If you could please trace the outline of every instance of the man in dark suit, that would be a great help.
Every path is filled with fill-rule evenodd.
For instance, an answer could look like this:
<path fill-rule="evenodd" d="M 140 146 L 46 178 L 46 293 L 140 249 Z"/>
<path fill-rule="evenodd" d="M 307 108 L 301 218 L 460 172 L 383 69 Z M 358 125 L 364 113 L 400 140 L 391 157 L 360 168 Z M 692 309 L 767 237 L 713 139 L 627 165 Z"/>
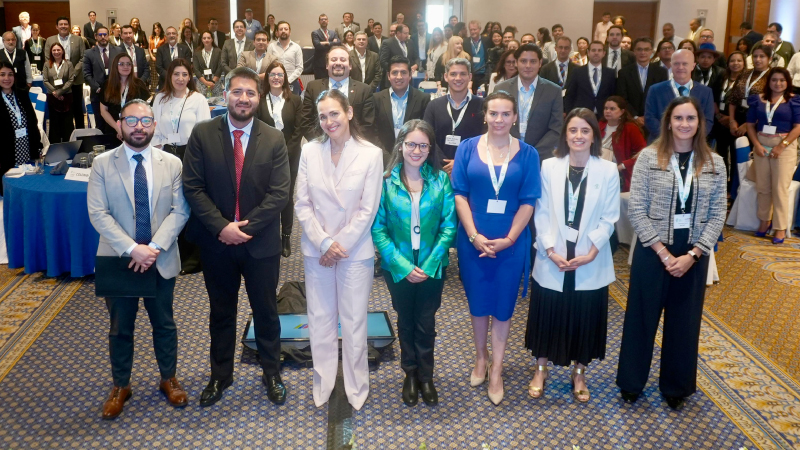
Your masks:
<path fill-rule="evenodd" d="M 96 41 L 95 34 L 98 28 L 104 27 L 102 23 L 98 22 L 97 23 L 95 10 L 88 13 L 89 21 L 83 26 L 83 37 L 85 37 L 89 43 L 91 47 L 95 47 Z"/>
<path fill-rule="evenodd" d="M 367 49 L 367 36 L 365 32 L 359 31 L 355 36 L 355 41 L 354 50 L 350 51 L 350 64 L 352 68 L 350 74 L 351 77 L 368 85 L 374 90 L 378 88 L 383 74 L 381 68 L 378 54 Z"/>
<path fill-rule="evenodd" d="M 386 89 L 389 85 L 388 76 L 389 64 L 392 58 L 396 56 L 400 56 L 408 59 L 411 63 L 412 67 L 412 71 L 417 70 L 419 60 L 416 47 L 409 42 L 409 27 L 403 24 L 397 24 L 394 38 L 384 39 L 381 48 L 380 55 L 380 62 L 381 68 L 384 73 L 381 85 L 381 89 Z"/>
<path fill-rule="evenodd" d="M 59 17 L 56 21 L 57 34 L 47 38 L 44 49 L 45 63 L 49 63 L 50 57 L 50 48 L 55 43 L 59 43 L 64 49 L 66 53 L 64 58 L 71 62 L 75 71 L 75 77 L 72 86 L 73 101 L 71 107 L 72 112 L 76 129 L 81 129 L 85 127 L 84 120 L 83 82 L 84 84 L 83 64 L 85 53 L 85 46 L 81 37 L 70 34 L 71 27 L 68 17 Z"/>
<path fill-rule="evenodd" d="M 106 80 L 111 67 L 110 66 L 115 56 L 123 51 L 120 47 L 109 45 L 108 39 L 109 35 L 109 31 L 105 26 L 100 26 L 95 29 L 96 45 L 85 53 L 84 59 L 83 70 L 85 82 L 90 85 L 90 99 L 93 112 L 95 119 L 95 127 L 101 130 L 105 133 L 111 131 L 109 125 L 100 116 L 100 100 L 99 93 Z"/>
<path fill-rule="evenodd" d="M 423 119 L 425 111 L 430 101 L 430 96 L 417 89 L 410 88 L 411 76 L 411 65 L 409 60 L 399 56 L 394 56 L 390 62 L 389 75 L 390 89 L 383 90 L 374 95 L 375 117 L 375 129 L 379 146 L 383 149 L 384 161 L 384 166 L 388 165 L 394 146 L 396 137 L 403 124 L 414 119 Z"/>
<path fill-rule="evenodd" d="M 169 66 L 174 59 L 181 58 L 191 61 L 191 51 L 187 45 L 178 42 L 178 33 L 176 28 L 169 27 L 165 29 L 166 43 L 161 45 L 156 52 L 156 67 L 159 77 L 158 90 L 163 87 Z"/>
<path fill-rule="evenodd" d="M 225 42 L 222 47 L 222 55 L 221 62 L 223 66 L 223 73 L 227 73 L 237 67 L 239 58 L 244 51 L 253 51 L 255 48 L 254 42 L 250 39 L 246 37 L 246 33 L 245 22 L 241 20 L 237 20 L 233 22 L 233 37 Z"/>
<path fill-rule="evenodd" d="M 763 40 L 763 35 L 753 30 L 752 23 L 746 21 L 741 23 L 740 28 L 740 36 L 744 39 L 749 43 L 751 48 L 759 41 Z"/>
<path fill-rule="evenodd" d="M 556 42 L 556 59 L 546 64 L 541 70 L 541 77 L 558 85 L 562 91 L 561 96 L 566 97 L 566 89 L 575 71 L 579 66 L 571 62 L 569 58 L 572 47 L 571 38 L 562 35 Z"/>
<path fill-rule="evenodd" d="M 611 68 L 615 70 L 616 75 L 621 68 L 636 63 L 635 55 L 629 50 L 624 50 L 621 46 L 623 34 L 622 26 L 614 25 L 608 29 L 607 50 L 602 62 L 603 67 Z"/>
<path fill-rule="evenodd" d="M 327 54 L 330 48 L 334 45 L 340 44 L 341 40 L 335 30 L 328 30 L 328 18 L 326 14 L 321 14 L 318 20 L 320 28 L 311 32 L 311 37 L 315 52 L 312 66 L 314 71 L 315 79 L 321 79 L 327 77 Z"/>
<path fill-rule="evenodd" d="M 374 88 L 350 77 L 350 54 L 342 44 L 332 46 L 329 51 L 327 65 L 328 77 L 309 82 L 304 95 L 303 106 L 303 122 L 306 128 L 303 134 L 309 141 L 317 136 L 318 112 L 317 114 L 316 99 L 323 90 L 338 89 L 347 96 L 348 100 L 354 111 L 354 117 L 361 128 L 367 135 L 371 137 L 370 129 L 374 122 L 374 109 L 373 96 Z"/>
<path fill-rule="evenodd" d="M 651 86 L 657 83 L 668 80 L 668 72 L 658 63 L 650 63 L 653 47 L 652 40 L 646 37 L 640 37 L 633 42 L 633 46 L 636 64 L 625 66 L 619 72 L 617 82 L 616 95 L 620 96 L 628 101 L 628 110 L 640 127 L 644 127 L 644 120 L 645 100 Z"/>
<path fill-rule="evenodd" d="M 148 85 L 150 84 L 150 65 L 146 55 L 145 50 L 137 45 L 134 39 L 134 33 L 133 28 L 129 25 L 123 25 L 121 28 L 122 45 L 119 47 L 121 51 L 127 53 L 131 58 L 136 69 L 136 76 L 141 79 Z"/>
<path fill-rule="evenodd" d="M 468 23 L 469 38 L 464 40 L 463 45 L 463 50 L 470 55 L 472 67 L 472 90 L 473 94 L 477 93 L 478 88 L 484 83 L 486 76 L 491 74 L 491 69 L 488 68 L 489 50 L 492 46 L 490 38 L 481 36 L 481 24 L 478 20 L 473 20 Z"/>
<path fill-rule="evenodd" d="M 416 31 L 410 36 L 411 46 L 413 46 L 417 49 L 417 53 L 419 60 L 419 70 L 424 71 L 427 66 L 427 52 L 430 45 L 431 34 L 427 32 L 427 24 L 423 19 L 416 22 Z M 430 63 L 435 64 L 436 60 Z"/>
<path fill-rule="evenodd" d="M 714 64 L 718 56 L 715 45 L 711 43 L 701 43 L 695 55 L 697 63 L 692 75 L 693 81 L 700 83 L 712 89 L 715 99 L 719 98 L 722 83 L 724 76 L 725 70 Z"/>
<path fill-rule="evenodd" d="M 583 107 L 593 111 L 598 117 L 602 116 L 605 102 L 607 98 L 616 92 L 616 73 L 615 69 L 604 67 L 602 61 L 605 51 L 604 45 L 598 41 L 593 41 L 590 45 L 588 52 L 588 64 L 580 67 L 575 70 L 573 78 L 569 81 L 564 99 L 564 111 L 568 112 L 575 108 Z"/>
<path fill-rule="evenodd" d="M 280 213 L 288 201 L 290 189 L 290 173 L 287 150 L 282 133 L 254 118 L 259 102 L 260 81 L 256 73 L 249 68 L 241 67 L 231 71 L 226 80 L 228 113 L 196 125 L 187 144 L 183 170 L 184 195 L 192 210 L 186 232 L 187 238 L 200 247 L 204 278 L 210 302 L 211 377 L 200 398 L 200 406 L 209 406 L 220 400 L 224 391 L 233 381 L 234 359 L 237 340 L 236 324 L 239 287 L 243 276 L 253 317 L 259 360 L 263 370 L 262 383 L 266 386 L 268 398 L 275 404 L 284 404 L 287 392 L 280 375 L 280 323 L 277 312 L 276 290 L 278 283 L 281 252 Z"/>
<path fill-rule="evenodd" d="M 227 39 L 226 34 L 218 30 L 218 26 L 219 24 L 217 19 L 213 17 L 209 19 L 207 26 L 209 31 L 212 35 L 214 42 L 214 46 L 221 49 Z"/>
<path fill-rule="evenodd" d="M 369 37 L 368 42 L 368 50 L 380 55 L 380 51 L 382 44 L 383 40 L 385 39 L 382 35 L 382 24 L 379 22 L 375 22 L 372 29 L 373 35 Z"/>

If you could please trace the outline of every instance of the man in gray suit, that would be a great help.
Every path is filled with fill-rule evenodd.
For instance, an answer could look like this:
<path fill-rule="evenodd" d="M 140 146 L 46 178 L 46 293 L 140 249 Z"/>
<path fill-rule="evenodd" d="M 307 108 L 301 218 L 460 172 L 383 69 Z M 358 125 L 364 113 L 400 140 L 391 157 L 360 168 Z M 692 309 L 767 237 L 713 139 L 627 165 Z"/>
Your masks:
<path fill-rule="evenodd" d="M 336 31 L 337 35 L 343 39 L 344 33 L 347 31 L 352 31 L 354 34 L 360 31 L 360 25 L 353 23 L 353 13 L 345 12 L 343 15 L 343 21 L 340 25 L 336 27 Z"/>
<path fill-rule="evenodd" d="M 237 20 L 233 22 L 233 35 L 231 39 L 225 41 L 222 48 L 222 57 L 221 61 L 223 68 L 223 73 L 226 74 L 237 67 L 238 60 L 242 52 L 255 50 L 253 41 L 245 36 L 245 23 L 241 20 Z"/>
<path fill-rule="evenodd" d="M 123 107 L 119 124 L 124 141 L 123 145 L 94 159 L 88 186 L 87 201 L 90 221 L 100 235 L 97 256 L 130 257 L 129 270 L 138 271 L 157 270 L 156 295 L 143 300 L 153 329 L 153 343 L 161 377 L 160 388 L 172 406 L 181 407 L 187 405 L 187 395 L 176 378 L 177 346 L 177 334 L 173 313 L 173 292 L 180 265 L 177 237 L 189 217 L 189 207 L 184 198 L 182 184 L 182 162 L 177 157 L 150 146 L 156 126 L 150 106 L 142 100 L 132 100 Z M 114 419 L 122 412 L 125 401 L 131 396 L 130 378 L 133 360 L 133 336 L 139 299 L 124 297 L 110 297 L 105 299 L 110 316 L 109 347 L 114 386 L 103 407 L 103 419 Z"/>
<path fill-rule="evenodd" d="M 360 31 L 355 34 L 355 48 L 350 53 L 350 60 L 351 70 L 350 77 L 369 85 L 374 90 L 376 90 L 382 78 L 382 71 L 378 54 L 367 49 L 368 38 L 365 32 Z"/>
<path fill-rule="evenodd" d="M 54 43 L 58 43 L 64 48 L 65 56 L 72 64 L 75 72 L 75 78 L 73 82 L 72 89 L 73 101 L 71 107 L 74 119 L 76 129 L 80 129 L 84 128 L 84 114 L 83 85 L 84 81 L 83 64 L 85 53 L 85 47 L 82 38 L 71 34 L 70 32 L 71 28 L 69 18 L 63 16 L 58 18 L 55 25 L 59 33 L 46 39 L 44 52 L 45 56 L 45 62 L 49 63 L 50 48 Z"/>

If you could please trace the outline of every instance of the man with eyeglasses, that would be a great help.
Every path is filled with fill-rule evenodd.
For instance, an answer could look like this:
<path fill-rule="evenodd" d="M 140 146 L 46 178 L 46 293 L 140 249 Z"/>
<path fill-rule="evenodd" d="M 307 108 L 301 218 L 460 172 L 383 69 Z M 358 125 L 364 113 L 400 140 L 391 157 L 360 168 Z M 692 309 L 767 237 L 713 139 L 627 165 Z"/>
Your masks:
<path fill-rule="evenodd" d="M 96 39 L 95 35 L 98 28 L 104 28 L 104 25 L 96 20 L 97 16 L 95 11 L 91 11 L 88 13 L 89 21 L 83 26 L 83 35 L 87 40 L 92 48 L 96 45 Z"/>
<path fill-rule="evenodd" d="M 712 29 L 704 28 L 699 35 L 699 42 L 698 47 L 702 44 L 714 44 L 714 33 Z M 727 68 L 727 63 L 726 58 L 723 52 L 718 52 L 716 60 L 714 61 L 714 65 L 719 67 L 723 69 L 723 70 Z"/>
<path fill-rule="evenodd" d="M 110 126 L 100 116 L 100 99 L 99 94 L 101 89 L 105 82 L 110 71 L 110 65 L 113 61 L 115 56 L 123 51 L 121 48 L 109 44 L 109 29 L 101 25 L 95 29 L 95 33 L 96 45 L 85 53 L 83 69 L 83 72 L 86 83 L 90 85 L 90 98 L 92 110 L 95 117 L 95 127 L 107 134 L 111 132 Z"/>
<path fill-rule="evenodd" d="M 183 196 L 182 181 L 182 163 L 179 158 L 150 146 L 156 128 L 152 109 L 145 101 L 136 99 L 125 104 L 121 111 L 119 125 L 123 140 L 123 145 L 94 159 L 88 184 L 87 201 L 90 221 L 100 235 L 97 257 L 131 258 L 127 268 L 117 268 L 97 273 L 96 277 L 122 277 L 115 271 L 155 272 L 155 296 L 143 299 L 153 331 L 153 344 L 161 378 L 159 389 L 172 407 L 184 407 L 188 402 L 187 395 L 176 377 L 178 343 L 176 326 L 173 315 L 173 294 L 176 277 L 180 271 L 180 259 L 177 242 L 178 235 L 189 217 L 189 207 Z M 121 414 L 125 403 L 132 395 L 130 383 L 134 349 L 134 332 L 139 299 L 128 297 L 106 297 L 110 319 L 109 346 L 113 387 L 102 409 L 102 419 L 113 420 Z"/>

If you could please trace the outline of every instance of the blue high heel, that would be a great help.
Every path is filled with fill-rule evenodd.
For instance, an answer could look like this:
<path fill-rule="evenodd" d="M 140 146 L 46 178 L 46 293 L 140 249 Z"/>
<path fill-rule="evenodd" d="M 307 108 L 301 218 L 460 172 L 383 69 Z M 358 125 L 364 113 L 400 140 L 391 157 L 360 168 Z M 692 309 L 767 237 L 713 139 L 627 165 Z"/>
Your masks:
<path fill-rule="evenodd" d="M 785 240 L 785 238 L 780 239 L 773 237 L 772 242 L 774 245 L 783 244 Z"/>
<path fill-rule="evenodd" d="M 766 231 L 762 232 L 756 231 L 754 235 L 757 237 L 766 237 L 769 232 L 770 232 L 772 227 L 772 224 L 771 221 Z"/>

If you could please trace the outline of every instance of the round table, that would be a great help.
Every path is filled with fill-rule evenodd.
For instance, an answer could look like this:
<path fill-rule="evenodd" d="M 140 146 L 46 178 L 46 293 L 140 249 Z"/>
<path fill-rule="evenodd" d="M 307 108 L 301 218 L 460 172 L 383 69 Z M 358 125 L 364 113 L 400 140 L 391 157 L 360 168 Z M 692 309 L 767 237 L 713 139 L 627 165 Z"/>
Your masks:
<path fill-rule="evenodd" d="M 63 175 L 51 176 L 49 167 L 45 167 L 45 175 L 26 175 L 19 178 L 3 177 L 4 198 L 3 205 L 3 222 L 10 269 L 23 267 L 26 274 L 45 270 L 47 276 L 58 276 L 68 272 L 75 278 L 94 273 L 96 251 L 98 247 L 99 235 L 89 221 L 87 202 L 87 182 L 67 181 Z"/>

